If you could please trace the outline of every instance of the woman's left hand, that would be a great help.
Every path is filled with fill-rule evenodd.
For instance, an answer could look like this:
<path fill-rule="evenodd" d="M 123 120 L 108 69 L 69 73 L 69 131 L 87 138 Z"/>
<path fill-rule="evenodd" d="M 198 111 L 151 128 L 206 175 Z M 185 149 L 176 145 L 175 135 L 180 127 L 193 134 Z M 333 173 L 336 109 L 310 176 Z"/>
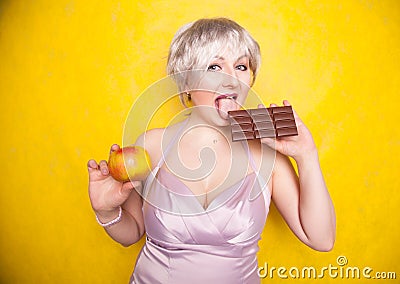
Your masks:
<path fill-rule="evenodd" d="M 310 132 L 303 122 L 299 117 L 295 111 L 293 110 L 295 121 L 297 127 L 298 135 L 296 136 L 291 136 L 274 139 L 272 138 L 262 138 L 261 142 L 276 150 L 282 154 L 292 157 L 296 160 L 301 159 L 316 150 L 316 147 L 314 141 Z M 290 104 L 287 100 L 283 100 L 283 106 L 290 106 Z M 271 104 L 270 107 L 276 107 L 276 104 Z M 259 109 L 260 108 L 265 106 L 259 105 Z"/>

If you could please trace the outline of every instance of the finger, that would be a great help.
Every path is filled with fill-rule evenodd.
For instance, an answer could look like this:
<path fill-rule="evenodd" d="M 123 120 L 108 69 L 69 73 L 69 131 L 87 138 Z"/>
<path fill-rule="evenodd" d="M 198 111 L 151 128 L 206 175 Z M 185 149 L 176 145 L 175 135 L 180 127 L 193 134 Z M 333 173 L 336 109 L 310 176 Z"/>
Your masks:
<path fill-rule="evenodd" d="M 258 108 L 264 108 L 266 107 L 262 104 L 258 104 Z"/>
<path fill-rule="evenodd" d="M 121 194 L 130 194 L 130 193 L 134 188 L 139 186 L 141 182 L 139 181 L 129 181 L 124 183 L 121 189 Z"/>
<path fill-rule="evenodd" d="M 292 108 L 293 114 L 296 120 L 301 120 L 298 115 L 296 111 Z"/>
<path fill-rule="evenodd" d="M 108 165 L 107 167 L 107 162 L 105 160 L 101 160 L 103 161 L 100 161 L 99 166 L 100 170 L 103 175 L 107 175 L 109 174 Z"/>
<path fill-rule="evenodd" d="M 94 180 L 98 178 L 100 174 L 99 170 L 99 166 L 95 160 L 91 159 L 92 160 L 89 160 L 87 164 L 89 176 L 89 180 Z"/>
<path fill-rule="evenodd" d="M 92 159 L 90 159 L 87 164 L 87 166 L 89 170 L 98 169 L 98 165 L 96 161 Z"/>
<path fill-rule="evenodd" d="M 134 183 L 136 182 L 125 182 L 120 189 L 119 194 L 119 198 L 118 198 L 122 203 L 126 201 L 129 197 L 134 188 Z"/>
<path fill-rule="evenodd" d="M 113 144 L 110 149 L 110 153 L 114 151 L 115 151 L 119 150 L 120 146 L 117 144 Z"/>
<path fill-rule="evenodd" d="M 292 109 L 294 117 L 296 121 L 297 122 L 301 122 L 301 120 L 297 113 L 293 107 L 292 105 Z M 290 104 L 287 100 L 286 102 L 289 104 L 284 104 L 290 106 Z"/>
<path fill-rule="evenodd" d="M 277 107 L 277 104 L 272 103 L 271 102 L 270 107 Z"/>
<path fill-rule="evenodd" d="M 275 144 L 276 140 L 272 138 L 262 138 L 261 141 L 261 143 L 265 144 L 270 147 L 270 148 L 275 149 Z"/>
<path fill-rule="evenodd" d="M 91 159 L 90 159 L 87 164 L 89 175 L 90 177 L 91 175 L 91 174 L 95 173 L 99 170 L 99 166 L 95 160 Z"/>
<path fill-rule="evenodd" d="M 283 100 L 283 105 L 286 106 L 291 106 L 290 102 L 287 100 Z M 292 108 L 292 109 L 294 116 L 296 119 L 300 119 L 296 111 L 295 111 L 293 107 Z"/>

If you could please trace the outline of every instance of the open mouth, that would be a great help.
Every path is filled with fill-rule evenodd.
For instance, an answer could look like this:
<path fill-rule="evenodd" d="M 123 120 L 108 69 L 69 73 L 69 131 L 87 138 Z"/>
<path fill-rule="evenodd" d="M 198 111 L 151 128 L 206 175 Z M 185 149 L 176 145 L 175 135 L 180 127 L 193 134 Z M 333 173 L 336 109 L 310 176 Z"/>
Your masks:
<path fill-rule="evenodd" d="M 215 106 L 218 111 L 219 115 L 224 119 L 228 119 L 228 111 L 238 110 L 238 105 L 236 101 L 238 96 L 237 94 L 222 94 L 224 95 L 219 95 L 215 100 Z"/>

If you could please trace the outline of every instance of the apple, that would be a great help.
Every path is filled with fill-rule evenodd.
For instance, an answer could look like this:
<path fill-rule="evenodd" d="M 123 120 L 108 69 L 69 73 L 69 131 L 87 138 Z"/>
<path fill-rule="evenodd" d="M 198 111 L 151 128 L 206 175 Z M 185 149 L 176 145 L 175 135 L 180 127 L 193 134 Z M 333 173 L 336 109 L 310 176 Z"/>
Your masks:
<path fill-rule="evenodd" d="M 137 146 L 125 146 L 127 147 L 120 148 L 116 151 L 111 151 L 109 158 L 108 165 L 109 171 L 112 177 L 117 180 L 121 182 L 126 182 L 130 180 L 142 181 L 147 177 L 149 173 L 151 168 L 151 164 L 149 156 L 147 152 L 143 147 Z"/>

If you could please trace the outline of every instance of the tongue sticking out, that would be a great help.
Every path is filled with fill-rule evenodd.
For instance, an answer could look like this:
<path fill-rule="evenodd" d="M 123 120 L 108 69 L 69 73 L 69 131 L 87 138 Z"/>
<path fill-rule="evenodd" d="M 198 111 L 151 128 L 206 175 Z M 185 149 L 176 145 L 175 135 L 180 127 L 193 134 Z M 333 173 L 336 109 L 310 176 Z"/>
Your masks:
<path fill-rule="evenodd" d="M 219 115 L 224 119 L 228 119 L 229 117 L 228 115 L 228 111 L 238 110 L 238 106 L 235 100 L 230 98 L 222 98 L 216 100 L 216 106 L 218 110 Z"/>

